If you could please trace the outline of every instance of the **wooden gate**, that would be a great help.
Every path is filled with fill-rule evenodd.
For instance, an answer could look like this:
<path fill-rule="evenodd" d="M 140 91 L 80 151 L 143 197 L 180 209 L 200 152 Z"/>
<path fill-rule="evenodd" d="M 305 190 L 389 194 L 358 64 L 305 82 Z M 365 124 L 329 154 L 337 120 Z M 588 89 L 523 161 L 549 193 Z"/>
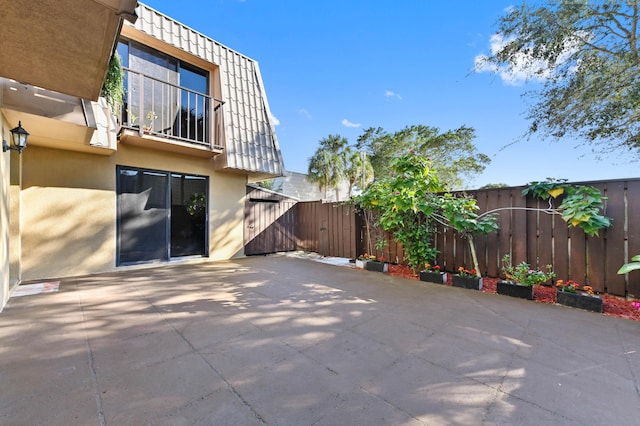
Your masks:
<path fill-rule="evenodd" d="M 336 203 L 323 203 L 319 201 L 312 202 L 301 202 L 297 204 L 296 231 L 297 245 L 299 249 L 316 252 L 324 256 L 329 256 L 353 258 L 356 256 L 356 238 L 360 226 L 356 221 L 355 210 L 353 206 Z"/>
<path fill-rule="evenodd" d="M 260 188 L 251 186 L 247 186 L 244 217 L 245 226 L 244 241 L 246 255 L 260 255 L 284 251 L 291 251 L 296 250 L 295 228 L 296 214 L 294 207 L 298 203 L 295 199 Z"/>

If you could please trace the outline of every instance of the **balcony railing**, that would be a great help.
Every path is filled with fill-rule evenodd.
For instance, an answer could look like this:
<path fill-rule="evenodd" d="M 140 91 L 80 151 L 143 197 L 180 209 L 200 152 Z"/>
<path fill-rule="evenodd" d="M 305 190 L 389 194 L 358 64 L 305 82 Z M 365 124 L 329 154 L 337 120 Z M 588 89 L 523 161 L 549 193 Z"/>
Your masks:
<path fill-rule="evenodd" d="M 125 69 L 125 96 L 121 119 L 123 127 L 137 130 L 141 136 L 145 134 L 171 139 L 190 144 L 216 149 L 222 149 L 222 109 L 223 101 L 206 95 L 129 69 Z"/>

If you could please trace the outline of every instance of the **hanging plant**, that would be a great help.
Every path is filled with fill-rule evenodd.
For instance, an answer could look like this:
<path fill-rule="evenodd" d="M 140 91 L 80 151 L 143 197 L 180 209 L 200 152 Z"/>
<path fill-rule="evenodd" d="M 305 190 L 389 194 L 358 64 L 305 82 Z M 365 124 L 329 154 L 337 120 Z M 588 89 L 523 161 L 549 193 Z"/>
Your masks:
<path fill-rule="evenodd" d="M 124 75 L 119 54 L 115 51 L 110 60 L 106 76 L 101 92 L 101 96 L 105 98 L 113 114 L 119 114 L 119 110 L 123 102 L 124 92 Z"/>

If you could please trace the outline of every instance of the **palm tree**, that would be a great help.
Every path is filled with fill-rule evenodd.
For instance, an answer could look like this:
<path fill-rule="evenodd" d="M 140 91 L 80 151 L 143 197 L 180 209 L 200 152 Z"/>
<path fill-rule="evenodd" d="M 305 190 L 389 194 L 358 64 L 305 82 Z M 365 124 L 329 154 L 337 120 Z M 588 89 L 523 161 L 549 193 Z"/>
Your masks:
<path fill-rule="evenodd" d="M 348 197 L 351 199 L 353 187 L 358 186 L 362 191 L 373 180 L 374 176 L 373 168 L 368 157 L 364 151 L 355 151 L 348 147 L 345 149 L 347 162 L 346 164 L 345 175 L 349 183 L 348 192 Z"/>
<path fill-rule="evenodd" d="M 329 154 L 326 150 L 318 149 L 314 155 L 309 159 L 308 174 L 308 180 L 318 184 L 322 191 L 324 188 L 325 198 L 328 198 L 328 190 L 331 184 L 331 172 Z"/>
<path fill-rule="evenodd" d="M 336 192 L 336 201 L 339 201 L 339 182 L 345 178 L 345 169 L 346 161 L 345 156 L 348 143 L 347 139 L 338 135 L 331 135 L 319 141 L 320 146 L 309 160 L 308 179 L 312 182 L 316 182 L 325 192 L 325 198 L 327 198 L 328 189 L 333 188 Z"/>

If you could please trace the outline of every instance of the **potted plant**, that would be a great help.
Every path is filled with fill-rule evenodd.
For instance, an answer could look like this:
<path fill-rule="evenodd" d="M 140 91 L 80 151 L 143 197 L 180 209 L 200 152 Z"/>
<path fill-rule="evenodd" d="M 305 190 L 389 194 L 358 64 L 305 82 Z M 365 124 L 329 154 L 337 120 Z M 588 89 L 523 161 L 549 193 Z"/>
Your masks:
<path fill-rule="evenodd" d="M 530 265 L 524 261 L 513 267 L 510 255 L 505 255 L 502 259 L 503 266 L 502 270 L 507 280 L 498 281 L 496 290 L 498 294 L 508 295 L 509 296 L 533 300 L 533 286 L 537 284 L 541 284 L 555 277 L 550 264 L 545 267 L 546 271 L 536 269 L 532 269 Z"/>
<path fill-rule="evenodd" d="M 152 131 L 154 122 L 158 117 L 156 113 L 153 111 L 148 111 L 146 116 L 148 124 L 143 126 L 143 130 L 148 133 Z"/>
<path fill-rule="evenodd" d="M 357 258 L 356 259 L 355 263 L 356 267 L 361 269 L 365 269 L 366 264 L 370 257 L 366 252 L 365 254 L 361 255 Z"/>
<path fill-rule="evenodd" d="M 448 277 L 446 272 L 442 272 L 440 265 L 430 265 L 429 263 L 425 263 L 425 268 L 421 271 L 419 275 L 421 281 L 443 284 L 447 282 Z"/>
<path fill-rule="evenodd" d="M 556 303 L 568 306 L 601 313 L 603 312 L 603 301 L 601 297 L 595 294 L 591 286 L 582 286 L 573 280 L 568 280 L 565 282 L 562 280 L 558 280 L 556 284 Z"/>
<path fill-rule="evenodd" d="M 377 258 L 374 256 L 369 256 L 369 258 L 365 265 L 365 269 L 370 271 L 381 272 L 388 272 L 388 263 L 384 261 L 383 255 Z"/>
<path fill-rule="evenodd" d="M 452 284 L 455 287 L 465 288 L 468 289 L 481 290 L 483 285 L 483 281 L 482 277 L 478 277 L 477 269 L 472 269 L 468 270 L 461 266 L 457 270 L 457 274 L 453 275 L 453 279 Z"/>

